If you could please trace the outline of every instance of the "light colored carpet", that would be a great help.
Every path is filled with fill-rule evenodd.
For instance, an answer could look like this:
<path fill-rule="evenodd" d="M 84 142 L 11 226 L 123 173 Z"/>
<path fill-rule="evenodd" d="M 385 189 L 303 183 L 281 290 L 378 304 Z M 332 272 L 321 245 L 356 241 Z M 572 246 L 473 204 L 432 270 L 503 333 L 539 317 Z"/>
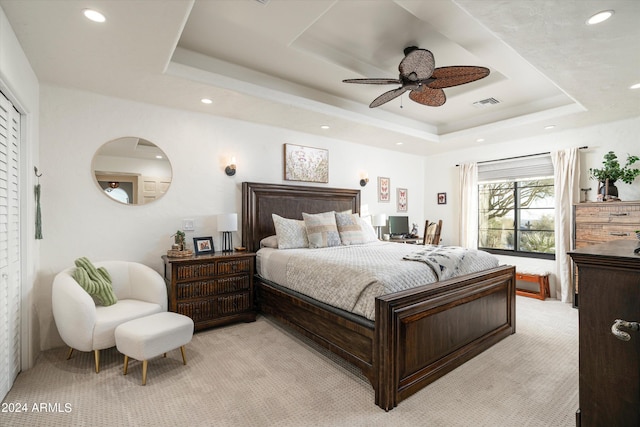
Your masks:
<path fill-rule="evenodd" d="M 25 404 L 27 413 L 0 412 L 0 425 L 13 426 L 335 426 L 574 426 L 578 399 L 578 373 L 577 310 L 555 300 L 541 301 L 517 296 L 517 332 L 401 403 L 388 413 L 375 406 L 373 388 L 357 369 L 306 339 L 280 326 L 271 319 L 260 316 L 255 323 L 230 325 L 197 333 L 186 348 L 187 365 L 183 367 L 179 349 L 149 361 L 147 386 L 141 386 L 141 362 L 131 361 L 128 376 L 122 376 L 122 356 L 114 349 L 103 351 L 101 373 L 94 373 L 92 353 L 75 353 L 71 360 L 66 360 L 66 348 L 44 351 L 33 368 L 20 374 L 3 404 Z M 46 405 L 48 412 L 36 412 L 42 405 Z"/>

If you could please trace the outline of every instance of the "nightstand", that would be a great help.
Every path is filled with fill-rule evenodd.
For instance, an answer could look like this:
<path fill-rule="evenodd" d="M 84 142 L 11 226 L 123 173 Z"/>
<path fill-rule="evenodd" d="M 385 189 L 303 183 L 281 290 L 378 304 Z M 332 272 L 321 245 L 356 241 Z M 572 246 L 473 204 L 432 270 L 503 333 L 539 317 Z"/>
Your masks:
<path fill-rule="evenodd" d="M 255 252 L 234 252 L 184 257 L 170 257 L 164 254 L 164 276 L 167 288 L 169 310 L 193 318 L 195 331 L 240 321 L 248 322 L 255 321 L 254 294 L 253 280 L 255 259 Z"/>

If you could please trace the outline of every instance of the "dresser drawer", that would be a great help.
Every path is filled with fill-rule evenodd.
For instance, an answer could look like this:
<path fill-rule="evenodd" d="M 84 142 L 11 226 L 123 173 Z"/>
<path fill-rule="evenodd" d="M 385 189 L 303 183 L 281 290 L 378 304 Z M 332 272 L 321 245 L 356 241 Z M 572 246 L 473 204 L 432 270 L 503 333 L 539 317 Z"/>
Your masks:
<path fill-rule="evenodd" d="M 198 298 L 227 293 L 237 292 L 250 289 L 251 282 L 248 274 L 243 275 L 227 276 L 211 280 L 177 283 L 177 299 L 183 299 Z"/>
<path fill-rule="evenodd" d="M 575 237 L 576 241 L 606 242 L 607 241 L 620 239 L 635 240 L 635 231 L 640 225 L 635 224 L 610 224 L 612 223 L 600 224 L 584 223 L 575 229 Z"/>
<path fill-rule="evenodd" d="M 601 206 L 577 206 L 575 212 L 575 218 L 576 224 L 585 223 L 598 223 L 603 224 L 610 223 L 636 225 L 637 227 L 640 223 L 640 205 L 627 205 L 623 206 L 619 205 L 614 202 L 603 202 Z"/>
<path fill-rule="evenodd" d="M 197 278 L 205 278 L 212 277 L 216 275 L 216 265 L 215 261 L 210 263 L 203 263 L 183 265 L 179 265 L 176 270 L 176 280 L 185 280 Z"/>

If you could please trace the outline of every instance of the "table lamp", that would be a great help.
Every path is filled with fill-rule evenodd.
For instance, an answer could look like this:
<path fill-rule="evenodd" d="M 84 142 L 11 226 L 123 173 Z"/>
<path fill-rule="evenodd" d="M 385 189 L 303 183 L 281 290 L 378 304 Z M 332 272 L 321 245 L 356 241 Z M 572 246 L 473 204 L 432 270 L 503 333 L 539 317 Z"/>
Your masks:
<path fill-rule="evenodd" d="M 386 214 L 377 214 L 372 216 L 372 225 L 377 228 L 378 239 L 381 239 L 381 227 L 385 226 L 386 224 Z"/>
<path fill-rule="evenodd" d="M 218 229 L 222 234 L 222 252 L 233 252 L 232 236 L 232 232 L 237 230 L 237 213 L 231 213 L 229 214 L 219 214 L 217 217 L 217 221 Z"/>

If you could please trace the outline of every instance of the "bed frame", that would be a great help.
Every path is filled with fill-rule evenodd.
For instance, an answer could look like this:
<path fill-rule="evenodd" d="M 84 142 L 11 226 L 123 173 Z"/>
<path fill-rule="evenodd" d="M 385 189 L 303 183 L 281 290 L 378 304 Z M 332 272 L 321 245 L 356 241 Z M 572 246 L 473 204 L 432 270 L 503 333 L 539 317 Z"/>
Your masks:
<path fill-rule="evenodd" d="M 289 290 L 256 276 L 257 305 L 260 311 L 290 326 L 358 367 L 369 380 L 375 391 L 375 403 L 386 411 L 393 409 L 398 403 L 508 336 L 515 333 L 515 266 L 503 266 L 376 298 L 375 322 L 335 308 Z M 242 190 L 243 244 L 249 251 L 258 251 L 261 238 L 275 234 L 271 213 L 288 218 L 302 219 L 302 212 L 313 213 L 350 210 L 355 213 L 360 212 L 360 190 L 243 182 Z"/>

